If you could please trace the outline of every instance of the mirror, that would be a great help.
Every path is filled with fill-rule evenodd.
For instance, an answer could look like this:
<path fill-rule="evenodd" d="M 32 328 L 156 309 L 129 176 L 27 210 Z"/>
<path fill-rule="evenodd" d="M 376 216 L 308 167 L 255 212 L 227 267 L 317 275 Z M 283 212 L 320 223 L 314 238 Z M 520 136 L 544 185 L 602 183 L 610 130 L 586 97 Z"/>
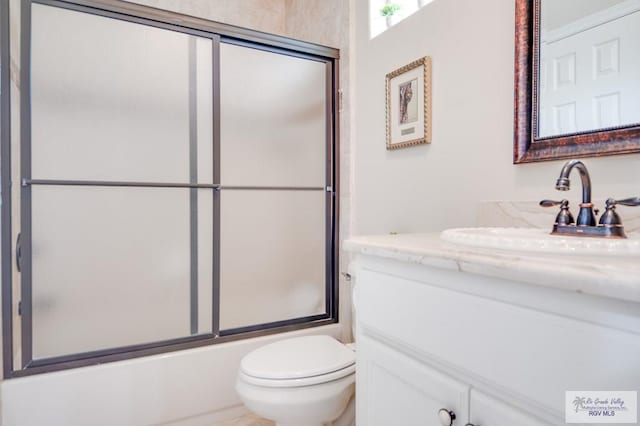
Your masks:
<path fill-rule="evenodd" d="M 620 154 L 640 151 L 640 54 L 640 0 L 516 0 L 516 101 L 514 163 L 519 163 L 567 158 Z"/>
<path fill-rule="evenodd" d="M 640 123 L 640 13 L 638 1 L 631 2 L 634 7 L 625 6 L 628 0 L 541 0 L 540 17 L 538 85 L 539 99 L 538 106 L 538 137 L 549 137 L 580 132 L 586 132 Z"/>

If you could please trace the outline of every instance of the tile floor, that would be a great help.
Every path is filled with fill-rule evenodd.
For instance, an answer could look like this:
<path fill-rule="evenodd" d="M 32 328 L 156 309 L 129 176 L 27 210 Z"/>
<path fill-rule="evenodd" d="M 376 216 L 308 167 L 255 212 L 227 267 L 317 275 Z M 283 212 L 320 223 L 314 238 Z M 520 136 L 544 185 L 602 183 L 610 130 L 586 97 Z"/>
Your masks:
<path fill-rule="evenodd" d="M 274 422 L 264 419 L 252 414 L 249 415 L 219 423 L 212 426 L 275 426 Z"/>

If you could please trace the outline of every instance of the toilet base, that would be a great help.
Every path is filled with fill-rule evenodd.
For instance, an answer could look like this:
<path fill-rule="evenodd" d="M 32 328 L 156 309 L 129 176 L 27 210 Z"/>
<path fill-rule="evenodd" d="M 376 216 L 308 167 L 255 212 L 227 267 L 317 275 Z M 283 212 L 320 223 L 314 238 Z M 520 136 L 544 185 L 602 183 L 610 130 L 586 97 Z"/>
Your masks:
<path fill-rule="evenodd" d="M 345 409 L 339 417 L 331 423 L 330 423 L 325 426 L 355 426 L 356 424 L 355 420 L 356 416 L 355 409 L 355 393 L 351 398 L 347 405 Z"/>
<path fill-rule="evenodd" d="M 355 395 L 353 395 L 347 406 L 339 418 L 332 422 L 326 423 L 306 423 L 302 424 L 298 423 L 275 423 L 275 426 L 355 426 Z"/>
<path fill-rule="evenodd" d="M 253 385 L 245 382 L 240 374 L 236 383 L 236 390 L 247 408 L 261 417 L 275 421 L 276 426 L 349 426 L 353 425 L 346 418 L 344 423 L 342 419 L 348 411 L 354 416 L 354 410 L 349 408 L 352 404 L 355 387 L 355 373 L 348 376 L 331 382 L 311 386 L 287 388 L 271 388 Z M 324 422 L 328 419 L 336 419 L 331 422 Z"/>

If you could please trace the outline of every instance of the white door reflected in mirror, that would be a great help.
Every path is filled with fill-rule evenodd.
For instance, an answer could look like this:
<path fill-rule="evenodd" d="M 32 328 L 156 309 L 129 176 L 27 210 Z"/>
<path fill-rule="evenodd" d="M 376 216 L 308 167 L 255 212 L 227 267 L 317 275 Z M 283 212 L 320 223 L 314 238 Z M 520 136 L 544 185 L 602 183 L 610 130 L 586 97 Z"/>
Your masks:
<path fill-rule="evenodd" d="M 540 41 L 538 85 L 538 137 L 546 137 L 591 131 L 640 123 L 640 21 L 640 0 L 542 0 L 540 10 Z"/>

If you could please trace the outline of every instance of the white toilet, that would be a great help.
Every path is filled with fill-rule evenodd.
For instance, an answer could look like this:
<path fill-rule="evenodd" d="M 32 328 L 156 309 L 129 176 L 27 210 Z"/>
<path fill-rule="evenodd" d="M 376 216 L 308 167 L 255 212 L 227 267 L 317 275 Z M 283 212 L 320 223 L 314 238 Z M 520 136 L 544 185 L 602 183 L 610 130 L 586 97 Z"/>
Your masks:
<path fill-rule="evenodd" d="M 355 424 L 355 405 L 354 401 L 355 381 L 355 351 L 330 336 L 320 335 L 292 338 L 266 345 L 253 351 L 243 358 L 236 383 L 236 389 L 246 407 L 258 415 L 276 422 L 276 426 L 350 426 Z"/>

